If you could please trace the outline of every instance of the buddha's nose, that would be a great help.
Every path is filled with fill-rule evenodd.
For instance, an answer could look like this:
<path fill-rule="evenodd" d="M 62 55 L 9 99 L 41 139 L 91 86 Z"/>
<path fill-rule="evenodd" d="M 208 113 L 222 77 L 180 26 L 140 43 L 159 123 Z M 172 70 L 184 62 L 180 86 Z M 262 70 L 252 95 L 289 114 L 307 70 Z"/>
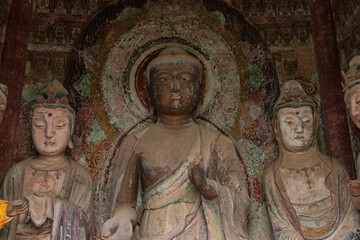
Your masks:
<path fill-rule="evenodd" d="M 175 92 L 179 91 L 180 87 L 180 82 L 175 78 L 173 78 L 173 81 L 171 83 L 171 89 L 174 93 Z"/>

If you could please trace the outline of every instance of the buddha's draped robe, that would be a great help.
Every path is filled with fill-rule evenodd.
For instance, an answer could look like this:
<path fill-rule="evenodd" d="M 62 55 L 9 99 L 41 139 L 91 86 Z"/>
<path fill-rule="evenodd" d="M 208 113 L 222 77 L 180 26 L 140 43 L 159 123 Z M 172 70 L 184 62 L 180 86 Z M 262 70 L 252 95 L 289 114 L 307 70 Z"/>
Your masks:
<path fill-rule="evenodd" d="M 249 200 L 245 175 L 240 160 L 237 156 L 234 146 L 230 139 L 218 132 L 202 126 L 198 126 L 195 139 L 190 139 L 191 146 L 178 166 L 172 171 L 143 192 L 141 199 L 143 210 L 142 218 L 139 220 L 140 224 L 136 229 L 134 235 L 138 239 L 187 239 L 196 235 L 200 239 L 247 239 L 247 219 L 249 207 Z M 134 202 L 127 202 L 129 192 L 135 192 L 123 186 L 138 187 L 133 178 L 131 184 L 126 176 L 130 173 L 140 175 L 132 162 L 137 159 L 132 157 L 137 145 L 142 138 L 152 126 L 127 137 L 121 145 L 116 158 L 116 166 L 113 174 L 114 178 L 113 191 L 113 210 L 126 206 L 134 206 Z M 204 199 L 189 180 L 188 175 L 190 166 L 194 164 L 195 159 L 199 155 L 203 156 L 206 177 L 208 182 L 218 189 L 218 196 L 213 200 Z"/>

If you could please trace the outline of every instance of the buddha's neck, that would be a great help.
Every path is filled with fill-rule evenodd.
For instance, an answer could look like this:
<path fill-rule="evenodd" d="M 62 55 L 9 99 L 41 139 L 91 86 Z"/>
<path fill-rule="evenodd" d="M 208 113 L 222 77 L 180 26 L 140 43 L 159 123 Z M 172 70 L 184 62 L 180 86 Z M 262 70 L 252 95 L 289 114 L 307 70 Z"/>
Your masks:
<path fill-rule="evenodd" d="M 30 163 L 32 167 L 36 168 L 40 170 L 55 170 L 66 167 L 69 163 L 67 157 L 63 154 L 55 156 L 50 156 L 40 155 L 36 158 L 32 159 Z"/>
<path fill-rule="evenodd" d="M 190 117 L 183 117 L 173 116 L 169 116 L 163 117 L 165 116 L 160 116 L 159 115 L 157 124 L 160 124 L 161 126 L 161 127 L 172 130 L 176 130 L 188 128 L 194 124 L 193 119 Z"/>
<path fill-rule="evenodd" d="M 306 151 L 298 152 L 291 152 L 282 147 L 281 146 L 281 150 L 283 157 L 283 159 L 281 165 L 286 168 L 292 168 L 299 169 L 305 167 L 311 167 L 318 164 L 321 160 L 319 157 L 315 146 L 313 146 Z"/>

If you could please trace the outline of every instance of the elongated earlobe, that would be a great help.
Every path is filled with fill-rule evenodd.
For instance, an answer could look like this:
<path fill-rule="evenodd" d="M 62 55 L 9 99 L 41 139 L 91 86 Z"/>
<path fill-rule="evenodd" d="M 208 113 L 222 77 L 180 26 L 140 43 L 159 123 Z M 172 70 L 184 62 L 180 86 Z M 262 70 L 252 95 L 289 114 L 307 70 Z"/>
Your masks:
<path fill-rule="evenodd" d="M 69 149 L 73 149 L 73 145 L 74 147 L 72 140 L 73 139 L 70 139 L 68 145 Z"/>

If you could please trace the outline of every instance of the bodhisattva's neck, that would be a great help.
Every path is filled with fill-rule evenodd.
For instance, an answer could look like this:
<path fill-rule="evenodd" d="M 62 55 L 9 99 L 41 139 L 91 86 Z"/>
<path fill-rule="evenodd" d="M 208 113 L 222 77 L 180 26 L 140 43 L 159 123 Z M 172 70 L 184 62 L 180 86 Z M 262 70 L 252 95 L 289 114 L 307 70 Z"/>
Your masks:
<path fill-rule="evenodd" d="M 291 152 L 281 146 L 280 148 L 281 150 L 283 159 L 282 160 L 281 166 L 287 168 L 291 168 L 300 169 L 306 167 L 311 167 L 317 165 L 321 160 L 318 155 L 317 152 L 316 146 L 313 146 L 308 149 L 304 151 L 296 152 Z"/>
<path fill-rule="evenodd" d="M 34 168 L 40 170 L 47 170 L 51 171 L 52 170 L 56 170 L 64 168 L 68 166 L 69 165 L 69 161 L 65 154 L 61 154 L 61 155 L 52 156 L 40 155 L 35 158 L 30 160 L 29 164 Z"/>

